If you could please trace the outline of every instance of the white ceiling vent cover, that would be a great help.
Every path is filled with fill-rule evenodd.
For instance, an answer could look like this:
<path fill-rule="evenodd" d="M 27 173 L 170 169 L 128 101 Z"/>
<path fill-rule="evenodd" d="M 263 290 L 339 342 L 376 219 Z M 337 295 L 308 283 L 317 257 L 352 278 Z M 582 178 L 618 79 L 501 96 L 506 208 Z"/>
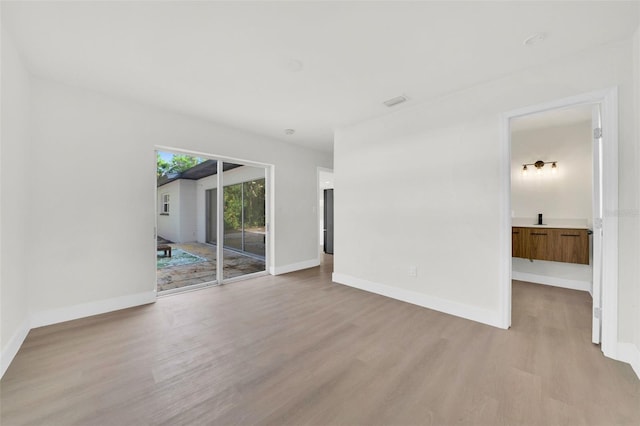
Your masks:
<path fill-rule="evenodd" d="M 398 96 L 383 102 L 387 107 L 392 107 L 405 102 L 409 99 L 405 96 Z"/>

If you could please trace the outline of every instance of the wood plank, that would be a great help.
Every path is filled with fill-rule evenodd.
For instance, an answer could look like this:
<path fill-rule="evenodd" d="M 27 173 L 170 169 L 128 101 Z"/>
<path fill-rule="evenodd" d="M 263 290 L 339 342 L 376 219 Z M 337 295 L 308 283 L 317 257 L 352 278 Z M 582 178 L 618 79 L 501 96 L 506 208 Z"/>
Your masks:
<path fill-rule="evenodd" d="M 629 365 L 604 358 L 598 347 L 589 343 L 590 299 L 588 293 L 520 282 L 513 282 L 513 328 L 501 330 L 330 282 L 331 265 L 329 261 L 321 267 L 275 277 L 269 276 L 162 298 L 154 304 L 32 330 L 0 384 L 1 425 L 46 424 L 66 425 L 105 424 L 134 425 L 154 424 L 317 424 L 455 424 L 640 424 L 640 384 Z"/>

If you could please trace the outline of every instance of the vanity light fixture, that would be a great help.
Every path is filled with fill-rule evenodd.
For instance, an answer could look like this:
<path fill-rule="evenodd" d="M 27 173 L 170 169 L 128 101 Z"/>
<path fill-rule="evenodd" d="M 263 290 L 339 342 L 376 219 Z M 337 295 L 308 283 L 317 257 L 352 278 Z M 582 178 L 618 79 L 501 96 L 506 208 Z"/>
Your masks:
<path fill-rule="evenodd" d="M 542 168 L 543 168 L 545 164 L 551 164 L 551 170 L 553 174 L 556 174 L 558 169 L 557 162 L 558 161 L 552 161 L 544 162 L 540 160 L 539 160 L 534 163 L 531 163 L 523 164 L 522 172 L 523 176 L 528 174 L 528 170 L 527 166 L 535 166 L 537 175 L 542 173 Z"/>

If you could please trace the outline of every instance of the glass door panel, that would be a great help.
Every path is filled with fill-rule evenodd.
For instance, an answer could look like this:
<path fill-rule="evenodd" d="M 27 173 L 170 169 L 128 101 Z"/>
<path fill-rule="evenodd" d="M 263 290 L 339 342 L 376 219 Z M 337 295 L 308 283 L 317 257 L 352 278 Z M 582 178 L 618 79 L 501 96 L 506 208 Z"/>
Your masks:
<path fill-rule="evenodd" d="M 265 254 L 266 239 L 265 226 L 265 178 L 243 183 L 243 203 L 244 213 L 243 242 L 244 244 L 243 251 L 257 255 L 264 258 Z"/>
<path fill-rule="evenodd" d="M 214 245 L 217 239 L 217 207 L 215 183 L 217 168 L 216 160 L 165 151 L 157 151 L 156 198 L 158 202 L 156 208 L 157 241 L 156 250 L 156 286 L 158 293 L 167 294 L 216 284 L 218 279 L 218 262 L 217 249 Z M 204 191 L 205 206 L 199 203 L 201 195 L 199 191 Z"/>
<path fill-rule="evenodd" d="M 224 246 L 232 249 L 241 250 L 243 249 L 242 227 L 243 223 L 243 202 L 242 183 L 230 185 L 224 187 Z"/>
<path fill-rule="evenodd" d="M 248 166 L 238 166 L 233 168 L 226 168 L 223 175 L 224 199 L 224 251 L 223 274 L 224 279 L 234 278 L 253 273 L 265 271 L 266 233 L 266 205 L 265 172 L 264 168 Z"/>

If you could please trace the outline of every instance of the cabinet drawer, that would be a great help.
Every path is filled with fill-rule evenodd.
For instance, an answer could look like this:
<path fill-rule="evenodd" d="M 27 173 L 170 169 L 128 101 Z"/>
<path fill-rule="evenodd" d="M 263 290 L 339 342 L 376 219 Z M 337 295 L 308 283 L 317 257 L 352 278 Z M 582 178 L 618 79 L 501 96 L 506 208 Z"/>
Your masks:
<path fill-rule="evenodd" d="M 553 260 L 563 262 L 582 264 L 589 264 L 589 242 L 587 230 L 567 229 L 553 229 Z"/>
<path fill-rule="evenodd" d="M 520 227 L 512 227 L 512 256 L 517 257 L 530 259 L 582 264 L 589 264 L 589 244 L 588 231 L 584 229 L 544 228 Z"/>
<path fill-rule="evenodd" d="M 553 234 L 550 229 L 530 229 L 529 227 L 526 241 L 528 245 L 529 259 L 548 260 L 553 260 Z"/>

